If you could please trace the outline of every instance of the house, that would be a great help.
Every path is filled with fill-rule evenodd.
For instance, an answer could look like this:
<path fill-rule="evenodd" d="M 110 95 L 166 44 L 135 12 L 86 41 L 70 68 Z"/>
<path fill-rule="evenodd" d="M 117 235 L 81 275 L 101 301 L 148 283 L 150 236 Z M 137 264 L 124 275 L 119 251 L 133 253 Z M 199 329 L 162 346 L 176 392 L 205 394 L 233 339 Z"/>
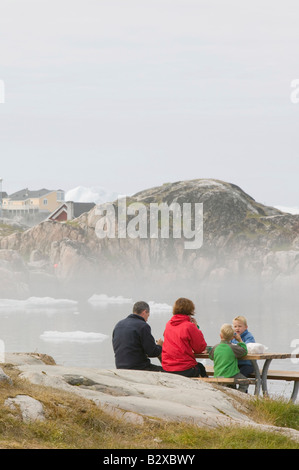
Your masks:
<path fill-rule="evenodd" d="M 9 195 L 3 195 L 2 206 L 2 216 L 6 218 L 15 219 L 27 226 L 32 226 L 37 224 L 44 220 L 64 201 L 65 195 L 64 191 L 60 189 L 58 190 L 49 190 L 44 188 L 39 190 L 32 191 L 26 188 Z"/>
<path fill-rule="evenodd" d="M 60 222 L 63 222 L 75 219 L 85 212 L 89 212 L 95 205 L 95 203 L 78 202 L 68 201 L 63 203 L 48 216 L 47 220 L 52 220 Z"/>
<path fill-rule="evenodd" d="M 49 190 L 44 188 L 39 190 L 31 191 L 27 188 L 16 192 L 6 197 L 3 197 L 2 209 L 4 214 L 9 217 L 17 216 L 27 216 L 25 215 L 40 213 L 46 216 L 54 211 L 64 200 L 64 190 Z"/>
<path fill-rule="evenodd" d="M 6 198 L 7 197 L 7 193 L 2 191 L 1 190 L 1 185 L 0 188 L 0 216 L 2 219 L 3 213 L 2 208 L 2 204 L 3 198 Z M 0 178 L 0 186 L 2 182 Z"/>

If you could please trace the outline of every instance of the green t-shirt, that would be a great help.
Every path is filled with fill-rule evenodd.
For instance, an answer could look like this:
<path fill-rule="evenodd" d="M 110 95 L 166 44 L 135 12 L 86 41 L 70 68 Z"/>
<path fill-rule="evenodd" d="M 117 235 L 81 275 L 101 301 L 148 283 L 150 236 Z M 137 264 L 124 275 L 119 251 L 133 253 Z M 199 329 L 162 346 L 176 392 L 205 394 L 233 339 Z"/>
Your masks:
<path fill-rule="evenodd" d="M 214 362 L 214 377 L 224 377 L 228 378 L 234 376 L 240 372 L 238 365 L 238 359 L 239 359 L 247 354 L 247 348 L 245 343 L 241 342 L 234 344 L 225 341 L 221 341 L 220 343 L 213 347 L 210 353 L 210 357 Z"/>

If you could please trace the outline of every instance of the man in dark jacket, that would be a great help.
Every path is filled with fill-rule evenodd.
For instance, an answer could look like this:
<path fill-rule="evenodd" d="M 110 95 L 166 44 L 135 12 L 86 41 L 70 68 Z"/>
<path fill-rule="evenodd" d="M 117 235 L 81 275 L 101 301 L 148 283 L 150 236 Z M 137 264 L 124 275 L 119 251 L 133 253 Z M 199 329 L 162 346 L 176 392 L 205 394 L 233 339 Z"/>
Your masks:
<path fill-rule="evenodd" d="M 163 340 L 159 339 L 156 343 L 151 333 L 151 328 L 147 322 L 150 312 L 150 306 L 145 302 L 141 301 L 135 303 L 133 307 L 133 313 L 123 320 L 118 322 L 114 329 L 112 337 L 112 341 L 115 357 L 116 369 L 131 369 L 140 370 L 163 371 L 162 367 L 150 363 L 149 357 L 161 357 Z"/>

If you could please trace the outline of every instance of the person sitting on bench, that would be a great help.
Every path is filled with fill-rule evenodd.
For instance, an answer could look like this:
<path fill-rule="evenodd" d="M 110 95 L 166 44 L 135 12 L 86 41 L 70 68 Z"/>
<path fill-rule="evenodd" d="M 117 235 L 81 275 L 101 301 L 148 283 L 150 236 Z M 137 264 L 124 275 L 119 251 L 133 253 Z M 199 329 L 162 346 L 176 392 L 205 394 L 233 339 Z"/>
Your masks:
<path fill-rule="evenodd" d="M 238 359 L 246 355 L 247 355 L 247 348 L 245 343 L 241 342 L 241 338 L 238 334 L 234 336 L 234 329 L 230 324 L 225 324 L 221 326 L 220 334 L 221 342 L 214 346 L 209 353 L 210 358 L 214 361 L 214 377 L 220 377 L 240 379 L 247 379 L 244 375 L 240 373 L 238 365 Z M 248 388 L 248 384 L 239 384 L 239 391 L 247 393 Z M 235 337 L 237 341 L 240 341 L 236 344 L 231 343 L 231 340 Z"/>
<path fill-rule="evenodd" d="M 246 344 L 249 343 L 255 343 L 254 335 L 248 331 L 248 327 L 247 320 L 244 316 L 239 315 L 233 319 L 233 327 L 236 334 L 240 335 L 241 339 L 239 340 Z M 254 371 L 253 365 L 252 365 L 251 361 L 247 360 L 242 360 L 242 359 L 238 361 L 238 366 L 240 371 L 245 377 L 249 377 Z M 235 335 L 233 340 L 232 338 L 232 343 L 237 344 L 236 336 Z"/>
<path fill-rule="evenodd" d="M 133 313 L 117 323 L 113 331 L 112 337 L 112 341 L 115 357 L 116 369 L 129 369 L 155 371 L 163 371 L 162 366 L 152 364 L 149 358 L 161 356 L 163 339 L 156 341 L 151 333 L 151 329 L 148 323 L 148 319 L 150 314 L 150 309 L 149 304 L 143 301 L 137 301 L 133 307 Z"/>

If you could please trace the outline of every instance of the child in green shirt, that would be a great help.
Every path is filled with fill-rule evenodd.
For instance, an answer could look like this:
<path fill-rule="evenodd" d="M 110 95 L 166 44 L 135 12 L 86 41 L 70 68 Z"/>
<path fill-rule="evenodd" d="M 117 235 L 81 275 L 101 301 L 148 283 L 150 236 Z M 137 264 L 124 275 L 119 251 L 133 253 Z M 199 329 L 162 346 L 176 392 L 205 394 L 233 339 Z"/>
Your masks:
<path fill-rule="evenodd" d="M 214 377 L 239 378 L 247 378 L 241 374 L 238 365 L 238 359 L 247 355 L 247 348 L 245 343 L 241 342 L 241 339 L 239 335 L 234 335 L 234 328 L 229 324 L 225 324 L 221 326 L 220 334 L 221 342 L 214 346 L 209 353 L 210 358 L 214 361 Z M 246 393 L 248 388 L 248 384 L 240 384 L 238 390 Z M 230 342 L 233 338 L 237 339 L 238 343 L 236 344 Z"/>

